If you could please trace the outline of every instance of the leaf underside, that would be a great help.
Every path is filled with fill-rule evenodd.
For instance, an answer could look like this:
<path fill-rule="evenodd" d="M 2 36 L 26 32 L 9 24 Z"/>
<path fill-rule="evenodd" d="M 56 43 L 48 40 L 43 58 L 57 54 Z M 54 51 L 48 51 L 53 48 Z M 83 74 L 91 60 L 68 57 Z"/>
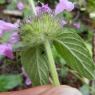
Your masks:
<path fill-rule="evenodd" d="M 32 81 L 33 86 L 41 85 L 48 84 L 48 81 L 49 75 L 47 63 L 47 58 L 42 50 L 42 47 L 38 47 L 36 48 L 30 48 L 26 50 L 24 50 L 21 54 L 21 60 L 26 72 L 27 72 L 29 76 Z"/>
<path fill-rule="evenodd" d="M 74 70 L 78 72 L 76 73 L 80 73 L 78 74 L 89 79 L 95 79 L 94 73 L 95 67 L 95 66 L 92 59 L 90 54 L 83 41 L 77 34 L 73 32 L 64 31 L 62 32 L 58 35 L 56 40 L 54 40 L 54 45 L 59 54 L 66 60 L 68 65 Z"/>

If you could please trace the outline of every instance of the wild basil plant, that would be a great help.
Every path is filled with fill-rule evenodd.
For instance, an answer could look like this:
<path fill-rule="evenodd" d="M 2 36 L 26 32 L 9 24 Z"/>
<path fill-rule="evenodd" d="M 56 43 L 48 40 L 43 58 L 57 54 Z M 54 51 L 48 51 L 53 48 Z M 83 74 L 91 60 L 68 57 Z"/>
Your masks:
<path fill-rule="evenodd" d="M 85 45 L 83 40 L 73 31 L 68 27 L 66 28 L 62 26 L 65 24 L 61 23 L 66 21 L 62 20 L 62 22 L 59 17 L 58 18 L 59 13 L 64 12 L 64 10 L 69 11 L 69 12 L 73 10 L 74 6 L 75 5 L 71 2 L 67 0 L 60 0 L 56 7 L 54 11 L 49 8 L 48 5 L 41 4 L 43 5 L 41 6 L 37 6 L 35 7 L 33 0 L 29 0 L 29 2 L 33 11 L 34 15 L 30 21 L 30 19 L 26 19 L 26 23 L 21 24 L 19 31 L 17 32 L 17 36 L 13 36 L 9 38 L 15 39 L 13 43 L 11 39 L 8 41 L 0 44 L 0 55 L 6 56 L 10 58 L 13 58 L 12 49 L 13 51 L 14 44 L 20 42 L 23 47 L 21 47 L 17 49 L 21 59 L 21 62 L 24 67 L 24 68 L 32 81 L 33 86 L 37 85 L 41 85 L 48 84 L 51 77 L 52 81 L 52 82 L 54 86 L 60 85 L 54 59 L 53 54 L 52 48 L 55 48 L 58 53 L 59 55 L 60 53 L 61 57 L 65 59 L 67 63 L 67 65 L 78 73 L 81 77 L 85 77 L 89 79 L 95 79 L 94 72 L 95 66 L 93 63 L 93 61 L 91 55 L 90 55 L 88 50 Z M 11 30 L 15 30 L 15 27 L 12 28 L 12 24 L 7 23 L 5 24 L 1 21 L 3 25 L 9 26 L 7 27 L 11 26 Z M 0 36 L 2 36 L 4 32 L 5 34 L 4 26 L 1 27 Z"/>
<path fill-rule="evenodd" d="M 64 11 L 64 10 L 68 11 L 72 11 L 74 7 L 74 4 L 71 2 L 67 0 L 60 0 L 60 1 L 57 5 L 54 11 L 53 11 L 46 5 L 42 4 L 41 8 L 40 6 L 35 7 L 34 2 L 31 0 L 29 0 L 33 10 L 35 16 L 29 22 L 27 19 L 26 23 L 21 26 L 20 33 L 21 41 L 24 46 L 25 44 L 25 48 L 22 50 L 21 55 L 21 61 L 25 69 L 32 81 L 33 86 L 38 85 L 48 84 L 49 80 L 49 78 L 50 77 L 52 78 L 52 81 L 54 85 L 60 85 L 56 68 L 54 60 L 52 48 L 54 47 L 56 50 L 61 56 L 61 57 L 65 59 L 68 65 L 71 68 L 77 72 L 80 76 L 85 77 L 89 79 L 95 79 L 94 73 L 95 67 L 92 60 L 91 55 L 90 55 L 88 50 L 85 45 L 83 40 L 73 31 L 72 31 L 68 28 L 64 28 L 60 19 L 59 17 L 58 19 L 58 14 Z M 50 76 L 49 77 L 49 74 L 50 72 Z"/>

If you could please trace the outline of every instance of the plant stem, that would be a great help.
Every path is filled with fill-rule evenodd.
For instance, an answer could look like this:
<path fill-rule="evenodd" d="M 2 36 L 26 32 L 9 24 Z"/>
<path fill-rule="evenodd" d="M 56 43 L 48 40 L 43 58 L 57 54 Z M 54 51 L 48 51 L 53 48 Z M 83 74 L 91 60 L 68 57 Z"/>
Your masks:
<path fill-rule="evenodd" d="M 36 12 L 34 0 L 28 0 L 30 5 L 31 5 L 34 15 L 37 15 L 37 12 Z"/>
<path fill-rule="evenodd" d="M 52 77 L 53 83 L 55 86 L 59 86 L 60 84 L 58 77 L 57 71 L 56 68 L 54 60 L 51 49 L 50 44 L 48 40 L 47 39 L 45 43 L 45 47 L 47 54 L 49 63 L 49 67 L 50 71 Z"/>

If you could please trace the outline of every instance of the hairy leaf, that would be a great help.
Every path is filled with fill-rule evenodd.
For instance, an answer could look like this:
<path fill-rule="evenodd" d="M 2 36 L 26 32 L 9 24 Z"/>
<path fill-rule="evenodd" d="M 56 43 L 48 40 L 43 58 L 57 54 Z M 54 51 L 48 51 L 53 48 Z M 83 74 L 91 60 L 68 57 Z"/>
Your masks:
<path fill-rule="evenodd" d="M 80 75 L 89 79 L 95 79 L 94 73 L 95 67 L 95 65 L 94 65 L 91 57 L 90 54 L 83 41 L 77 34 L 73 32 L 69 32 L 66 30 L 64 30 L 64 31 L 60 33 L 57 37 L 57 40 L 54 41 L 54 45 L 59 54 L 66 60 L 68 65 L 73 69 L 79 73 Z"/>
<path fill-rule="evenodd" d="M 23 65 L 25 69 L 32 81 L 32 83 L 34 86 L 39 85 L 47 84 L 48 82 L 48 78 L 49 74 L 48 73 L 47 58 L 44 53 L 45 52 L 41 50 L 44 48 L 38 47 L 34 48 L 30 48 L 25 50 L 21 53 L 21 60 Z"/>

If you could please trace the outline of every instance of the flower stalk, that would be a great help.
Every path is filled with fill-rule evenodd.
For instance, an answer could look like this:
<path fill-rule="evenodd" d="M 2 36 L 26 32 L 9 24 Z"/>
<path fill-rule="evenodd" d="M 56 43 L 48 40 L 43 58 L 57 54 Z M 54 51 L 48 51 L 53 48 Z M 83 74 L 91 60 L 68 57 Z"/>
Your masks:
<path fill-rule="evenodd" d="M 49 65 L 49 67 L 51 75 L 53 82 L 54 87 L 55 86 L 59 86 L 60 84 L 58 77 L 58 76 L 55 64 L 54 60 L 51 49 L 50 44 L 48 40 L 47 39 L 45 43 L 44 43 L 47 54 L 49 63 L 48 61 Z"/>
<path fill-rule="evenodd" d="M 30 5 L 31 5 L 34 15 L 38 15 L 37 14 L 35 6 L 34 0 L 28 0 Z"/>

